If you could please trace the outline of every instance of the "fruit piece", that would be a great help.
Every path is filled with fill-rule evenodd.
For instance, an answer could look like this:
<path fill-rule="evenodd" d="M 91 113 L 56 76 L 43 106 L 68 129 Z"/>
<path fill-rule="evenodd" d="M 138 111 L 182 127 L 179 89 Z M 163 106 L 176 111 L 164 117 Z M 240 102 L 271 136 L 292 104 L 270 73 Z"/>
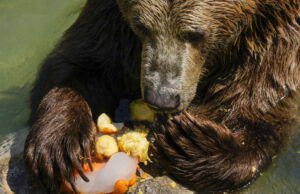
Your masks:
<path fill-rule="evenodd" d="M 146 179 L 146 178 L 148 175 L 149 174 L 145 173 L 141 175 L 141 179 Z"/>
<path fill-rule="evenodd" d="M 173 120 L 173 116 L 171 114 L 167 114 L 168 118 L 168 119 L 172 121 Z"/>
<path fill-rule="evenodd" d="M 106 163 L 100 163 L 94 162 L 92 163 L 93 171 L 91 171 L 88 163 L 86 163 L 82 166 L 83 172 L 91 172 L 100 170 L 105 164 Z M 75 172 L 75 176 L 79 175 L 78 171 L 76 169 Z"/>
<path fill-rule="evenodd" d="M 140 131 L 142 132 L 134 131 L 129 131 L 124 134 L 118 137 L 118 145 L 121 151 L 126 153 L 130 155 L 131 154 L 137 157 L 138 158 L 140 162 L 145 162 L 148 160 L 150 160 L 148 154 L 149 143 L 146 138 L 147 134 L 146 132 Z"/>
<path fill-rule="evenodd" d="M 176 184 L 173 180 L 170 184 L 171 189 L 172 188 L 175 188 L 176 186 Z"/>
<path fill-rule="evenodd" d="M 123 194 L 128 191 L 128 181 L 126 180 L 121 180 L 123 179 L 119 180 L 115 183 L 114 188 L 113 194 Z"/>
<path fill-rule="evenodd" d="M 103 113 L 98 117 L 97 122 L 98 125 L 105 124 L 111 124 L 112 122 L 110 118 L 107 114 Z"/>
<path fill-rule="evenodd" d="M 109 134 L 113 134 L 118 133 L 119 129 L 114 125 L 113 125 L 111 120 L 109 116 L 104 113 L 103 113 L 98 117 L 97 122 L 97 127 L 99 132 Z"/>
<path fill-rule="evenodd" d="M 110 118 L 107 114 L 103 113 L 98 117 L 97 122 L 97 127 L 100 132 L 102 131 L 100 131 L 101 129 L 103 124 L 112 124 L 112 122 Z"/>
<path fill-rule="evenodd" d="M 104 135 L 98 138 L 97 138 L 95 146 L 95 157 L 98 159 L 102 160 L 110 158 L 112 155 L 118 152 L 118 146 L 116 140 L 112 137 L 108 135 Z"/>
<path fill-rule="evenodd" d="M 101 128 L 100 132 L 102 133 L 109 134 L 114 134 L 118 133 L 119 130 L 115 125 L 111 124 L 103 124 L 102 123 Z"/>
<path fill-rule="evenodd" d="M 138 99 L 133 101 L 132 101 L 129 106 L 129 108 L 130 114 L 133 119 L 137 121 L 146 120 L 150 122 L 153 122 L 154 112 L 144 103 L 142 99 Z"/>
<path fill-rule="evenodd" d="M 137 178 L 136 173 L 131 179 L 128 184 L 129 186 L 129 187 L 135 184 Z"/>

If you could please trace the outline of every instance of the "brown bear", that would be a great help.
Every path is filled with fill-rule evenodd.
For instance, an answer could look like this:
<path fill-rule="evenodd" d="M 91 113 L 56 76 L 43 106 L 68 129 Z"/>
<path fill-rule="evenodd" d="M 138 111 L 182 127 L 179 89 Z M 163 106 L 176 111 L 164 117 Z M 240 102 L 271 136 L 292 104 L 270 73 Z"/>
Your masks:
<path fill-rule="evenodd" d="M 120 99 L 134 99 L 142 97 L 149 106 L 158 113 L 154 122 L 154 135 L 156 139 L 153 148 L 162 166 L 180 182 L 197 191 L 229 191 L 238 189 L 249 185 L 267 165 L 274 154 L 281 148 L 291 135 L 297 119 L 295 98 L 299 90 L 300 76 L 300 15 L 299 0 L 126 0 L 88 0 L 85 7 L 77 20 L 67 31 L 57 46 L 44 62 L 31 95 L 31 114 L 29 122 L 31 129 L 25 144 L 24 157 L 28 171 L 50 191 L 57 191 L 62 180 L 68 180 L 74 189 L 74 167 L 78 170 L 83 179 L 88 180 L 82 171 L 79 155 L 89 158 L 94 141 L 95 127 L 95 117 L 103 112 L 113 115 Z M 169 119 L 165 114 L 171 114 L 175 118 Z"/>

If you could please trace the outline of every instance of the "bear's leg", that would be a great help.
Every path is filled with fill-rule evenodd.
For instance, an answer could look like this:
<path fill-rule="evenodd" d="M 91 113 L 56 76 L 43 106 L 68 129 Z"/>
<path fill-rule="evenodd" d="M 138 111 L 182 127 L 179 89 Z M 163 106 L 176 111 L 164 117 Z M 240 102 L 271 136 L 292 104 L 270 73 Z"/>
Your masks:
<path fill-rule="evenodd" d="M 158 115 L 155 122 L 154 133 L 156 140 L 154 144 L 153 149 L 157 156 L 160 163 L 171 174 L 182 183 L 198 191 L 220 192 L 237 190 L 250 184 L 258 176 L 260 171 L 270 160 L 283 143 L 290 132 L 288 128 L 294 124 L 293 119 L 271 124 L 265 123 L 249 123 L 238 120 L 246 125 L 240 130 L 231 130 L 222 124 L 218 124 L 204 117 L 200 117 L 194 118 L 185 112 L 175 115 L 173 120 L 169 120 L 167 116 Z"/>
<path fill-rule="evenodd" d="M 45 61 L 33 89 L 31 97 L 31 112 L 29 123 L 32 128 L 25 143 L 24 158 L 28 171 L 52 193 L 57 190 L 62 180 L 72 182 L 74 178 L 74 169 L 80 170 L 79 157 L 89 158 L 91 148 L 96 130 L 94 121 L 100 113 L 104 112 L 112 116 L 120 98 L 130 98 L 139 92 L 140 52 L 141 48 L 139 40 L 130 29 L 121 14 L 115 1 L 95 0 L 88 0 L 76 22 L 66 31 L 60 42 Z M 83 178 L 84 174 L 80 173 Z"/>
<path fill-rule="evenodd" d="M 76 192 L 76 189 L 73 184 L 74 178 L 74 170 L 76 169 L 84 180 L 88 181 L 82 170 L 81 163 L 86 162 L 91 163 L 90 155 L 94 140 L 94 136 L 96 132 L 96 127 L 92 117 L 92 113 L 88 104 L 79 93 L 67 87 L 57 87 L 50 90 L 42 99 L 36 112 L 36 117 L 25 143 L 24 158 L 28 171 L 32 174 L 34 178 L 40 181 L 49 191 L 53 192 L 58 190 L 60 185 L 63 180 L 69 182 Z"/>

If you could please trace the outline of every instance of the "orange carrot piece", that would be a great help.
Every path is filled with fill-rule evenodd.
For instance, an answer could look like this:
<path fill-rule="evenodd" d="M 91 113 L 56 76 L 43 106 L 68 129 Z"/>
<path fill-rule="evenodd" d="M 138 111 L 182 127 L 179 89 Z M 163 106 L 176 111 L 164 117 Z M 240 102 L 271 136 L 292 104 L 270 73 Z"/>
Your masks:
<path fill-rule="evenodd" d="M 102 163 L 93 162 L 92 165 L 94 171 L 98 171 L 102 169 L 106 163 L 102 162 Z M 91 172 L 91 170 L 88 163 L 86 163 L 82 166 L 83 172 Z M 78 171 L 76 169 L 75 172 L 75 176 L 79 175 Z"/>
<path fill-rule="evenodd" d="M 135 184 L 137 178 L 136 173 L 131 179 L 128 184 L 129 186 L 129 187 Z"/>
<path fill-rule="evenodd" d="M 128 191 L 128 184 L 129 184 L 127 180 L 120 179 L 122 180 L 119 180 L 115 183 L 114 188 L 113 194 L 123 194 Z"/>

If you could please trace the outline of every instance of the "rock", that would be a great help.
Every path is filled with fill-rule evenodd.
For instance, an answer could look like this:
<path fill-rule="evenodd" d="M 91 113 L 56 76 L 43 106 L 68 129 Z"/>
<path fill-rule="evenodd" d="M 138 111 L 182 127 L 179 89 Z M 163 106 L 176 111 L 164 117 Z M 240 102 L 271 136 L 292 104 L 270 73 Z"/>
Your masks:
<path fill-rule="evenodd" d="M 131 188 L 128 193 L 131 194 L 139 194 L 140 191 L 143 194 L 193 194 L 194 192 L 189 190 L 177 183 L 176 184 L 176 185 L 173 189 L 172 184 L 173 180 L 166 176 L 161 176 L 163 177 L 149 178 L 142 182 L 140 182 L 140 179 L 136 187 Z"/>

